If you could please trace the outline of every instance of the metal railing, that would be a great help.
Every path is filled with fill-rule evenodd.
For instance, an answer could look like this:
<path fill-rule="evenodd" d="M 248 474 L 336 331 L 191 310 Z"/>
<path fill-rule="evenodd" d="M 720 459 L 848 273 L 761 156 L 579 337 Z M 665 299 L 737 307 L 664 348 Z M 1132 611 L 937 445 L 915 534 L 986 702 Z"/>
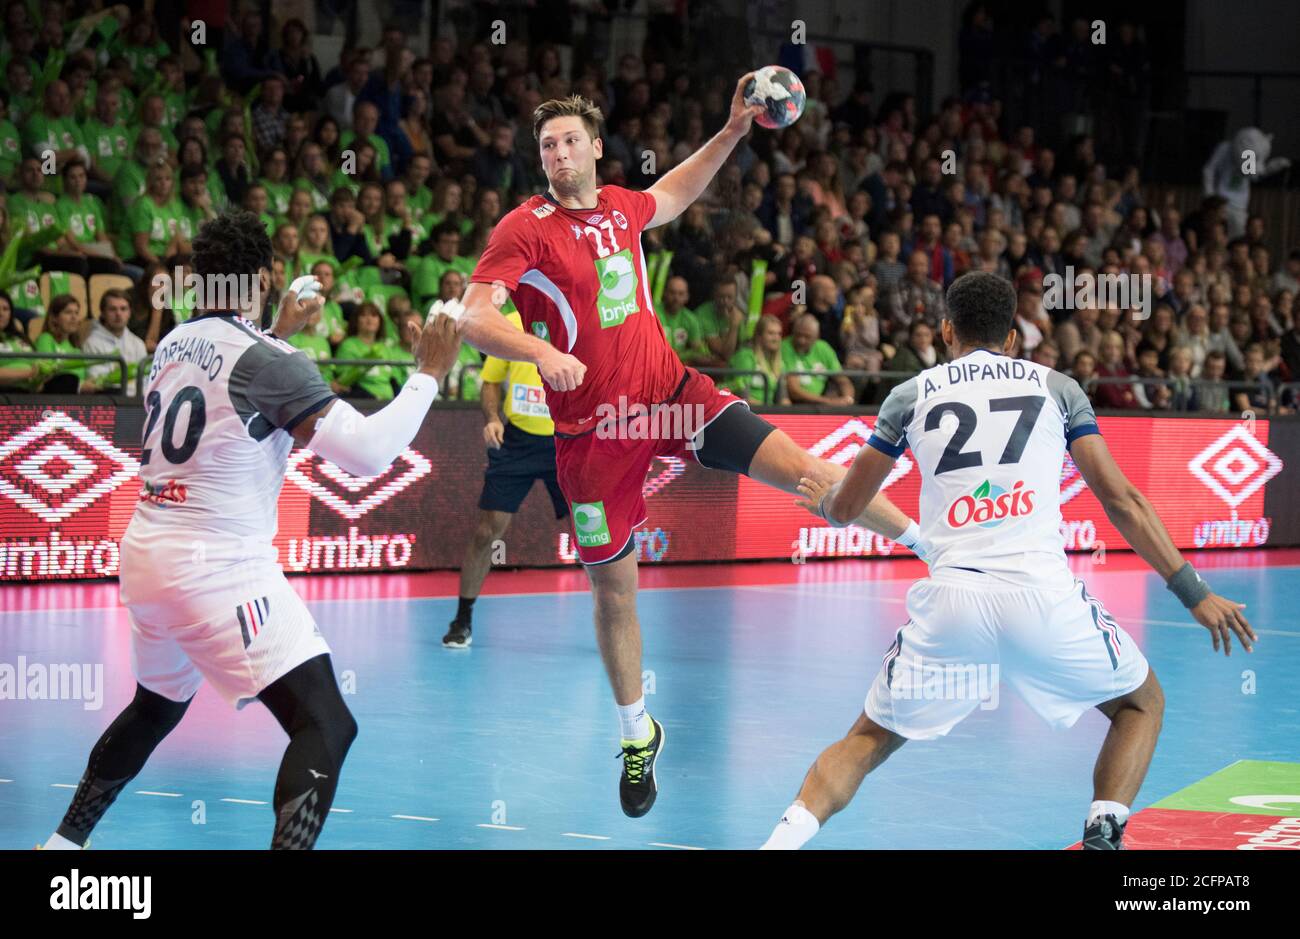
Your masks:
<path fill-rule="evenodd" d="M 1154 386 L 1167 387 L 1172 391 L 1183 390 L 1186 394 L 1180 401 L 1182 407 L 1148 407 L 1143 410 L 1167 410 L 1191 412 L 1190 404 L 1194 393 L 1204 397 L 1207 392 L 1220 392 L 1227 400 L 1228 407 L 1225 412 L 1216 410 L 1208 413 L 1230 413 L 1238 410 L 1232 404 L 1235 394 L 1257 392 L 1266 387 L 1257 382 L 1238 379 L 1234 380 L 1181 379 L 1166 377 L 1121 376 L 1095 376 L 1080 383 L 1087 394 L 1092 395 L 1098 387 L 1107 385 Z M 1271 397 L 1265 413 L 1277 414 L 1282 407 L 1295 408 L 1300 402 L 1300 382 L 1275 383 L 1269 379 L 1267 387 Z"/>
<path fill-rule="evenodd" d="M 117 365 L 118 378 L 117 393 L 126 395 L 128 364 L 122 356 L 92 353 L 58 353 L 15 351 L 0 350 L 0 367 L 8 360 L 30 361 L 35 360 L 63 360 L 77 363 L 77 367 L 87 363 L 104 363 Z M 62 373 L 62 371 L 57 371 L 46 377 L 48 379 Z"/>

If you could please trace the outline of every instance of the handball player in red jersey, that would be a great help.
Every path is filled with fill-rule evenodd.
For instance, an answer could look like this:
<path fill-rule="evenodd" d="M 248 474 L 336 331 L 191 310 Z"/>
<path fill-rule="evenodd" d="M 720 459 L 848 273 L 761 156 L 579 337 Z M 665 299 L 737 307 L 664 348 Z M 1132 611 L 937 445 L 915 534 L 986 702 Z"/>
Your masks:
<path fill-rule="evenodd" d="M 814 458 L 735 397 L 677 359 L 653 308 L 641 243 L 642 231 L 671 222 L 699 197 L 762 108 L 742 100 L 747 74 L 737 85 L 726 126 L 705 145 L 644 192 L 596 184 L 596 162 L 602 155 L 601 110 L 580 95 L 544 102 L 534 112 L 534 132 L 550 188 L 509 212 L 495 228 L 465 291 L 460 336 L 472 346 L 501 359 L 534 362 L 548 387 L 547 401 L 555 426 L 558 481 L 571 508 L 578 554 L 593 588 L 597 641 L 619 710 L 623 755 L 620 801 L 625 814 L 637 818 L 649 811 L 657 794 L 654 767 L 665 741 L 664 727 L 647 713 L 642 692 L 641 637 L 636 608 L 638 582 L 633 533 L 647 519 L 642 487 L 654 456 L 687 456 L 707 467 L 741 473 L 794 494 L 802 476 L 834 483 L 846 469 Z M 920 535 L 914 523 L 883 496 L 877 496 L 857 522 L 916 550 Z M 671 429 L 646 439 L 626 422 L 642 407 L 656 409 L 649 426 Z M 512 297 L 526 330 L 520 333 L 499 310 Z"/>

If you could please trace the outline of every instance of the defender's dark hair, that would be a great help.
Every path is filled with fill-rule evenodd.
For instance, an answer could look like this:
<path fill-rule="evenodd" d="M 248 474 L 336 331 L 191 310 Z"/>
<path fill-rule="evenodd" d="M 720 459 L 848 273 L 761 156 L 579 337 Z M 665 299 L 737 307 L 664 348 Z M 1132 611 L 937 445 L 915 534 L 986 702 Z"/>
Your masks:
<path fill-rule="evenodd" d="M 952 323 L 958 340 L 963 344 L 985 346 L 1003 343 L 1011 329 L 1017 305 L 1017 293 L 1010 281 L 988 272 L 972 271 L 957 278 L 947 290 L 948 318 Z"/>
<path fill-rule="evenodd" d="M 192 267 L 198 276 L 223 275 L 241 275 L 256 276 L 261 268 L 271 270 L 273 251 L 270 239 L 261 220 L 251 212 L 241 210 L 224 213 L 202 224 L 193 241 Z"/>

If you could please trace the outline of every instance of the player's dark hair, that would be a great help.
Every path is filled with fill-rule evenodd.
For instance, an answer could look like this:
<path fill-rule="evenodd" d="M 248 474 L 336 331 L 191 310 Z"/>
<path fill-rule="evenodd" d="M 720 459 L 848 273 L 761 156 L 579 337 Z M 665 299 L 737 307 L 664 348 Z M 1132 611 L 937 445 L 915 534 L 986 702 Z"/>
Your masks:
<path fill-rule="evenodd" d="M 600 108 L 590 100 L 580 95 L 572 95 L 566 98 L 549 100 L 538 106 L 533 113 L 534 140 L 540 141 L 540 135 L 545 123 L 552 119 L 567 116 L 575 116 L 580 117 L 593 140 L 600 136 L 600 125 L 603 120 L 603 114 Z"/>
<path fill-rule="evenodd" d="M 202 224 L 193 241 L 192 265 L 195 273 L 201 276 L 243 275 L 257 276 L 260 270 L 272 268 L 273 251 L 270 239 L 261 220 L 251 212 L 241 210 L 224 213 Z"/>
<path fill-rule="evenodd" d="M 949 288 L 946 295 L 948 311 L 947 318 L 951 321 L 958 340 L 961 344 L 983 346 L 1002 344 L 1011 328 L 1017 305 L 1016 291 L 1011 282 L 989 272 L 971 271 L 957 278 Z"/>

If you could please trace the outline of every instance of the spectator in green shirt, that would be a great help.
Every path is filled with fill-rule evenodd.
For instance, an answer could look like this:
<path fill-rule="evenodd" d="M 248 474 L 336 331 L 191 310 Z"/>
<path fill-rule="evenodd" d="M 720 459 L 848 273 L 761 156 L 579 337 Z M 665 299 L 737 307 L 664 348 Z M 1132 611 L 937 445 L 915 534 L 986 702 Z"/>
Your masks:
<path fill-rule="evenodd" d="M 786 390 L 792 404 L 807 404 L 846 405 L 854 402 L 852 386 L 847 377 L 841 374 L 842 367 L 832 347 L 820 337 L 820 327 L 816 316 L 802 311 L 797 314 L 791 336 L 783 341 L 781 351 L 783 370 L 786 375 Z M 820 375 L 791 375 L 790 372 L 810 372 L 827 373 L 827 378 Z M 834 386 L 830 394 L 826 393 L 831 382 Z"/>
<path fill-rule="evenodd" d="M 745 310 L 739 305 L 737 284 L 733 277 L 723 275 L 714 282 L 712 299 L 700 306 L 694 311 L 706 344 L 714 361 L 725 362 L 750 338 L 745 331 Z"/>
<path fill-rule="evenodd" d="M 133 17 L 126 31 L 117 33 L 112 48 L 113 53 L 122 56 L 129 65 L 137 84 L 144 87 L 156 76 L 159 62 L 170 53 L 170 49 L 158 34 L 156 21 L 153 15 L 141 11 Z"/>
<path fill-rule="evenodd" d="M 150 168 L 147 175 L 145 196 L 134 203 L 129 210 L 127 228 L 131 241 L 132 256 L 138 260 L 134 262 L 142 265 L 162 261 L 189 252 L 189 242 L 184 238 L 181 224 L 182 208 L 173 194 L 174 187 L 172 169 L 163 161 Z"/>
<path fill-rule="evenodd" d="M 287 277 L 291 280 L 297 277 L 301 271 L 301 260 L 299 256 L 299 233 L 297 227 L 287 221 L 276 224 L 272 241 L 272 246 L 275 257 L 283 261 Z"/>
<path fill-rule="evenodd" d="M 15 126 L 9 119 L 9 95 L 4 89 L 0 89 L 0 182 L 8 186 L 11 182 L 21 160 L 21 137 Z"/>
<path fill-rule="evenodd" d="M 306 266 L 313 268 L 319 260 L 327 259 L 333 264 L 337 263 L 334 255 L 328 218 L 320 214 L 313 214 L 306 221 L 301 230 L 300 249 L 300 256 Z"/>
<path fill-rule="evenodd" d="M 739 396 L 751 403 L 769 405 L 777 403 L 780 398 L 782 390 L 781 376 L 783 368 L 782 351 L 782 329 L 780 321 L 774 316 L 764 315 L 758 321 L 753 339 L 740 347 L 727 363 L 729 368 L 746 371 L 758 371 L 760 375 L 737 376 L 728 385 Z"/>
<path fill-rule="evenodd" d="M 154 128 L 158 130 L 169 152 L 173 153 L 178 149 L 179 145 L 170 126 L 166 122 L 166 102 L 163 95 L 157 92 L 151 92 L 141 99 L 137 114 L 137 134 L 147 128 Z"/>
<path fill-rule="evenodd" d="M 44 107 L 40 112 L 29 117 L 23 126 L 23 139 L 29 155 L 42 159 L 47 151 L 53 151 L 57 167 L 76 157 L 86 158 L 88 154 L 84 145 L 80 129 L 71 115 L 71 100 L 67 84 L 57 78 L 46 86 L 44 92 Z"/>
<path fill-rule="evenodd" d="M 41 162 L 32 156 L 21 160 L 19 171 L 19 189 L 6 197 L 10 224 L 13 228 L 33 234 L 56 225 L 55 198 L 51 193 L 44 191 L 45 178 L 41 172 Z"/>
<path fill-rule="evenodd" d="M 71 295 L 64 294 L 51 298 L 49 312 L 44 323 L 44 329 L 37 338 L 34 347 L 36 352 L 73 354 L 79 352 L 83 319 L 79 303 Z M 86 380 L 88 362 L 72 359 L 68 360 L 39 360 L 39 366 L 45 378 L 41 390 L 50 393 L 75 393 L 95 390 Z"/>
<path fill-rule="evenodd" d="M 189 110 L 190 92 L 186 90 L 184 72 L 180 58 L 175 55 L 167 55 L 158 63 L 158 70 L 162 78 L 160 93 L 164 100 L 164 126 L 174 128 L 178 126 Z"/>
<path fill-rule="evenodd" d="M 420 221 L 430 210 L 433 196 L 433 192 L 426 184 L 432 173 L 433 164 L 430 156 L 423 153 L 416 153 L 408 161 L 406 171 L 403 177 L 407 192 L 407 203 L 415 220 Z"/>
<path fill-rule="evenodd" d="M 694 313 L 686 307 L 689 291 L 686 279 L 675 275 L 667 281 L 658 311 L 660 320 L 669 343 L 683 364 L 690 365 L 701 364 L 711 358 L 709 351 L 704 342 L 702 332 Z"/>
<path fill-rule="evenodd" d="M 412 277 L 412 293 L 423 305 L 439 294 L 443 277 L 449 271 L 457 271 L 467 278 L 474 270 L 474 261 L 459 254 L 462 237 L 459 229 L 453 222 L 444 222 L 431 234 L 434 252 L 422 258 L 412 258 L 409 263 Z"/>
<path fill-rule="evenodd" d="M 336 291 L 335 262 L 328 259 L 321 259 L 311 265 L 310 272 L 321 284 L 320 296 L 323 300 L 321 315 L 321 323 L 324 335 L 332 346 L 338 346 L 347 336 L 347 322 L 340 304 L 335 296 Z"/>
<path fill-rule="evenodd" d="M 180 231 L 185 242 L 192 242 L 202 223 L 216 217 L 218 213 L 213 205 L 211 191 L 208 184 L 210 174 L 203 166 L 191 165 L 183 168 L 181 172 L 181 186 L 180 209 L 178 220 Z"/>
<path fill-rule="evenodd" d="M 280 146 L 275 146 L 266 153 L 260 167 L 262 174 L 260 182 L 267 192 L 270 202 L 270 211 L 277 216 L 284 216 L 289 212 L 290 200 L 294 190 L 288 178 L 288 158 L 285 149 Z"/>
<path fill-rule="evenodd" d="M 380 115 L 376 105 L 369 101 L 358 101 L 353 107 L 353 122 L 352 129 L 344 132 L 340 138 L 340 151 L 355 150 L 357 141 L 367 141 L 375 147 L 376 159 L 380 175 L 384 179 L 390 178 L 392 171 L 391 156 L 387 142 L 376 132 Z"/>
<path fill-rule="evenodd" d="M 78 159 L 65 164 L 62 171 L 63 193 L 55 203 L 55 213 L 61 226 L 65 231 L 55 246 L 67 261 L 78 265 L 75 271 L 85 277 L 98 273 L 117 274 L 122 273 L 122 266 L 112 245 L 107 228 L 106 211 L 101 201 L 95 196 L 86 192 L 88 176 L 85 164 Z"/>
<path fill-rule="evenodd" d="M 31 345 L 13 313 L 13 303 L 7 294 L 0 292 L 0 352 L 20 353 L 33 351 Z M 0 390 L 9 391 L 18 391 L 29 390 L 40 373 L 38 362 L 28 359 L 0 358 Z"/>
<path fill-rule="evenodd" d="M 313 309 L 303 329 L 289 338 L 289 343 L 304 352 L 309 358 L 318 363 L 318 368 L 323 378 L 337 394 L 343 389 L 334 380 L 335 369 L 327 364 L 333 355 L 331 346 L 322 317 L 322 309 L 313 305 Z"/>
<path fill-rule="evenodd" d="M 127 128 L 119 115 L 121 99 L 117 80 L 109 78 L 100 83 L 97 90 L 92 115 L 81 124 L 82 139 L 91 155 L 90 177 L 106 192 L 110 189 L 117 173 L 130 158 L 131 143 Z"/>
<path fill-rule="evenodd" d="M 8 63 L 5 70 L 6 82 L 5 86 L 9 96 L 10 119 L 17 125 L 22 126 L 36 106 L 32 95 L 34 70 L 26 59 L 15 56 Z"/>
<path fill-rule="evenodd" d="M 145 128 L 137 134 L 132 148 L 133 158 L 123 163 L 114 178 L 110 208 L 113 221 L 112 229 L 118 238 L 117 247 L 119 256 L 130 257 L 135 253 L 127 230 L 129 222 L 128 214 L 130 209 L 144 195 L 148 168 L 166 159 L 166 151 L 160 134 L 156 128 Z"/>
<path fill-rule="evenodd" d="M 264 187 L 258 183 L 249 186 L 245 192 L 242 202 L 242 208 L 255 214 L 262 222 L 266 229 L 268 237 L 273 237 L 276 227 L 275 219 L 269 211 L 269 195 Z"/>
<path fill-rule="evenodd" d="M 381 338 L 383 316 L 375 304 L 367 302 L 360 305 L 353 314 L 349 327 L 349 336 L 340 344 L 335 357 L 342 360 L 373 359 L 384 360 L 405 360 L 407 353 L 399 347 L 395 347 Z M 375 365 L 371 366 L 339 366 L 336 370 L 336 381 L 347 396 L 391 401 L 401 384 L 397 380 L 398 372 L 394 366 Z"/>

